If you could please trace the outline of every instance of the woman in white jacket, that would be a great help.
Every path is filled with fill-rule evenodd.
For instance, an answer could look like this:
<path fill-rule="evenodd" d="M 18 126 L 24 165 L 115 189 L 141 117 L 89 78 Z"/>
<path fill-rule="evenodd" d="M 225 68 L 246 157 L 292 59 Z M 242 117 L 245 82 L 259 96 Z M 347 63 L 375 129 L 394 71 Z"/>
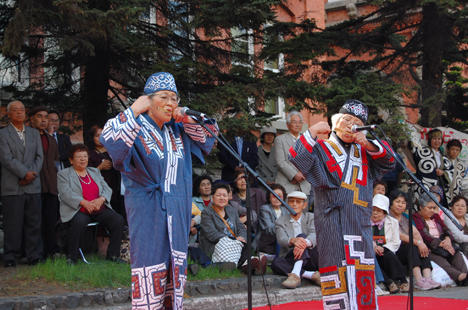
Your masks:
<path fill-rule="evenodd" d="M 395 253 L 399 249 L 401 242 L 399 234 L 399 224 L 397 220 L 389 216 L 388 217 L 389 204 L 389 200 L 385 195 L 378 194 L 373 197 L 373 212 L 371 217 L 371 221 L 374 241 L 374 249 L 376 256 L 384 277 L 384 282 L 387 286 L 390 293 L 394 294 L 400 292 L 400 291 L 405 293 L 409 291 L 409 285 L 407 282 L 403 266 Z M 400 287 L 397 286 L 396 281 L 400 281 Z"/>
<path fill-rule="evenodd" d="M 465 197 L 461 195 L 456 195 L 452 200 L 452 212 L 454 217 L 463 228 L 463 230 L 459 230 L 448 217 L 445 217 L 444 220 L 445 225 L 450 229 L 453 238 L 454 244 L 458 245 L 463 254 L 468 257 L 468 218 L 467 209 L 468 201 Z"/>

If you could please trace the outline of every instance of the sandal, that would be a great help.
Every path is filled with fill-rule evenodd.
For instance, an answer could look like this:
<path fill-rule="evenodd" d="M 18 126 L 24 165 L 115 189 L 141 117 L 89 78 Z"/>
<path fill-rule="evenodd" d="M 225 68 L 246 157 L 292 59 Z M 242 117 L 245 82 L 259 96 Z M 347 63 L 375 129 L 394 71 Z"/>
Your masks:
<path fill-rule="evenodd" d="M 396 284 L 392 281 L 390 285 L 387 286 L 390 293 L 391 294 L 396 294 L 400 292 L 400 290 Z"/>
<path fill-rule="evenodd" d="M 408 283 L 403 283 L 400 285 L 400 289 L 402 293 L 408 293 L 410 289 L 410 287 Z"/>

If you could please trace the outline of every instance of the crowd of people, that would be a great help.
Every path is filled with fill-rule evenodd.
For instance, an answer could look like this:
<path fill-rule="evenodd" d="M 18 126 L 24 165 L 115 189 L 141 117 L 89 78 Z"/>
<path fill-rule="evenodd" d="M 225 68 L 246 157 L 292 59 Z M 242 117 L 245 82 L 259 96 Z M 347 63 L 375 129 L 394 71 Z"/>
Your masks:
<path fill-rule="evenodd" d="M 162 72 L 149 77 L 144 93 L 129 109 L 109 121 L 104 127 L 94 126 L 86 133 L 85 144 L 71 144 L 69 136 L 57 132 L 60 122 L 59 113 L 42 106 L 28 110 L 29 126 L 24 105 L 19 101 L 11 101 L 6 108 L 11 123 L 0 131 L 1 192 L 4 233 L 4 267 L 13 267 L 22 259 L 31 265 L 66 254 L 68 265 L 77 265 L 89 222 L 96 222 L 105 227 L 109 238 L 106 259 L 121 264 L 120 249 L 125 225 L 130 227 L 132 280 L 135 284 L 151 272 L 161 278 L 177 278 L 185 284 L 183 267 L 196 275 L 198 267 L 219 266 L 224 269 L 238 268 L 248 273 L 247 258 L 251 256 L 253 274 L 264 274 L 269 265 L 274 274 L 288 276 L 282 285 L 290 290 L 300 286 L 303 277 L 319 285 L 334 278 L 352 283 L 349 257 L 360 257 L 352 264 L 356 275 L 375 268 L 374 286 L 392 293 L 408 292 L 409 286 L 404 266 L 409 265 L 411 252 L 415 288 L 423 291 L 442 287 L 431 275 L 434 264 L 441 267 L 458 285 L 467 286 L 468 223 L 467 200 L 460 191 L 466 167 L 458 157 L 463 146 L 457 139 L 449 141 L 444 155 L 442 133 L 436 129 L 428 132 L 428 147 L 419 147 L 411 143 L 405 146 L 412 151 L 417 175 L 463 229 L 459 230 L 449 217 L 445 216 L 428 194 L 416 188 L 414 204 L 398 187 L 403 171 L 383 148 L 365 137 L 365 133 L 351 134 L 350 127 L 365 125 L 368 115 L 368 107 L 356 100 L 349 100 L 332 119 L 332 128 L 325 122 L 316 123 L 302 134 L 304 121 L 301 113 L 292 110 L 286 118 L 287 132 L 281 135 L 272 127 L 261 128 L 259 144 L 247 133 L 238 132 L 229 145 L 266 183 L 276 195 L 288 203 L 297 214 L 293 216 L 275 195 L 245 172 L 244 167 L 220 144 L 217 158 L 223 165 L 221 178 L 214 181 L 210 175 L 197 176 L 192 183 L 192 154 L 202 162 L 213 146 L 215 139 L 191 118 L 181 114 L 173 75 Z M 353 295 L 351 286 L 323 292 L 329 301 L 335 301 L 337 292 Z M 134 305 L 161 304 L 165 299 L 147 300 L 134 293 Z M 182 303 L 180 287 L 173 287 L 164 294 L 171 295 L 174 303 Z M 57 231 L 65 232 L 66 247 L 57 240 Z M 217 125 L 212 119 L 207 122 L 217 134 Z M 416 209 L 411 220 L 407 214 L 408 207 Z M 319 134 L 331 134 L 327 140 L 316 139 Z M 247 249 L 246 240 L 252 237 L 252 247 Z M 247 236 L 247 225 L 251 225 L 252 236 Z M 409 227 L 413 228 L 411 245 Z M 349 208 L 356 204 L 363 208 Z"/>

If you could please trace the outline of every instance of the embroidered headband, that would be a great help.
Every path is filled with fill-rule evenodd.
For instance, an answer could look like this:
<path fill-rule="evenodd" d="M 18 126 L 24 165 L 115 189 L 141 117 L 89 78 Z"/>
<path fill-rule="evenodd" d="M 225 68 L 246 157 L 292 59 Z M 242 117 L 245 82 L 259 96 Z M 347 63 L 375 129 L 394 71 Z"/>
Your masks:
<path fill-rule="evenodd" d="M 345 102 L 345 103 L 341 108 L 339 112 L 340 113 L 348 114 L 359 118 L 365 125 L 367 122 L 369 110 L 367 106 L 363 103 L 360 101 L 354 99 L 350 99 Z"/>
<path fill-rule="evenodd" d="M 428 137 L 428 139 L 437 138 L 442 138 L 442 132 L 438 129 L 434 129 L 430 131 L 429 131 L 427 135 Z"/>
<path fill-rule="evenodd" d="M 148 95 L 155 92 L 165 90 L 172 91 L 178 94 L 177 89 L 174 78 L 171 73 L 164 72 L 160 72 L 154 74 L 149 77 L 145 85 L 144 92 Z"/>

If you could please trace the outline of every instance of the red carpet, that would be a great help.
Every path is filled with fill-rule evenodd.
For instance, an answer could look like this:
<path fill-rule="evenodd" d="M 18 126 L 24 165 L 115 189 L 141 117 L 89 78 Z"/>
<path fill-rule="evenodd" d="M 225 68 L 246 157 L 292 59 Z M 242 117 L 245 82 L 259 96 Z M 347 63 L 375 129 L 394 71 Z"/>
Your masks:
<path fill-rule="evenodd" d="M 454 310 L 468 310 L 468 300 L 447 299 L 428 297 L 414 297 L 413 308 L 415 310 L 443 310 L 447 309 Z M 409 300 L 407 296 L 383 296 L 378 298 L 379 310 L 394 310 L 409 309 Z M 321 299 L 320 301 L 298 302 L 290 303 L 276 306 L 272 306 L 272 310 L 323 310 L 323 305 Z M 269 310 L 269 307 L 258 307 L 254 310 Z"/>

